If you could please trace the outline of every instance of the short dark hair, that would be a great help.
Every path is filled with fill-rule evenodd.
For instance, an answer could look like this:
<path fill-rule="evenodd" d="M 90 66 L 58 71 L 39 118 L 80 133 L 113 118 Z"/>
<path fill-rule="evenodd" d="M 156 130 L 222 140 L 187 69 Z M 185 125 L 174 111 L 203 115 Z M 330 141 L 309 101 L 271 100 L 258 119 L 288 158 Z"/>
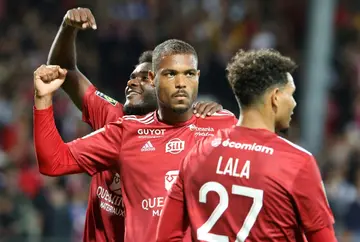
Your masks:
<path fill-rule="evenodd" d="M 156 71 L 160 62 L 162 57 L 171 55 L 182 54 L 192 54 L 198 61 L 198 57 L 196 52 L 194 48 L 189 44 L 183 41 L 175 39 L 169 39 L 171 40 L 167 40 L 156 46 L 153 52 L 152 65 L 153 72 L 154 71 Z"/>
<path fill-rule="evenodd" d="M 228 64 L 226 69 L 227 73 L 227 78 L 234 93 L 240 104 L 246 107 L 251 105 L 258 101 L 261 96 L 265 93 L 268 88 L 278 85 L 286 85 L 288 81 L 286 73 L 292 73 L 296 68 L 296 63 L 289 58 L 281 55 L 278 51 L 271 49 L 262 49 L 258 50 L 254 50 L 246 51 L 242 50 L 238 51 Z"/>
<path fill-rule="evenodd" d="M 143 63 L 152 63 L 152 61 L 153 51 L 151 50 L 146 50 L 148 51 L 144 51 L 140 56 L 138 60 L 138 63 L 139 65 Z"/>

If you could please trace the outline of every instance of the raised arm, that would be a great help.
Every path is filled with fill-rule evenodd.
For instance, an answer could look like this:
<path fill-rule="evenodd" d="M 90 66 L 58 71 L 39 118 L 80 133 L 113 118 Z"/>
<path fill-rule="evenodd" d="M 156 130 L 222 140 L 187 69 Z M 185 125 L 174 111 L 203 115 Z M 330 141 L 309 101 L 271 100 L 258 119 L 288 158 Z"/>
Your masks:
<path fill-rule="evenodd" d="M 82 109 L 82 101 L 87 89 L 93 84 L 77 69 L 76 48 L 76 38 L 78 30 L 93 29 L 97 28 L 94 16 L 89 9 L 83 8 L 78 8 L 76 9 L 72 9 L 67 12 L 55 38 L 52 44 L 49 54 L 47 64 L 50 65 L 58 65 L 68 70 L 66 80 L 62 86 L 63 90 L 68 94 L 71 99 L 80 110 Z"/>
<path fill-rule="evenodd" d="M 43 65 L 36 70 L 34 74 L 35 97 L 34 98 L 35 103 L 34 112 L 34 137 L 35 149 L 40 172 L 45 175 L 54 176 L 86 172 L 92 175 L 97 172 L 112 168 L 118 156 L 118 140 L 121 136 L 114 125 L 110 125 L 106 128 L 102 128 L 87 136 L 69 143 L 64 143 L 59 134 L 55 125 L 52 108 L 52 98 L 53 92 L 59 88 L 64 81 L 67 71 L 57 66 L 47 66 Z"/>

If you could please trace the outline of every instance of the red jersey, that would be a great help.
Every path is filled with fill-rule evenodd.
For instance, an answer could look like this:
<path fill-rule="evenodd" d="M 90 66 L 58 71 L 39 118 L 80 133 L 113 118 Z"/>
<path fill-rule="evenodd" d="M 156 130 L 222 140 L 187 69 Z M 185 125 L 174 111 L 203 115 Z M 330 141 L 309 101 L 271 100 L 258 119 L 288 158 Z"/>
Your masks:
<path fill-rule="evenodd" d="M 306 241 L 302 234 L 322 229 L 332 225 L 334 221 L 332 213 L 329 207 L 318 167 L 314 158 L 308 151 L 266 130 L 244 128 L 236 126 L 236 127 L 219 131 L 217 135 L 199 142 L 188 154 L 182 163 L 179 176 L 169 194 L 170 199 L 184 203 L 186 214 L 192 230 L 193 241 L 293 241 L 300 242 Z M 161 235 L 161 228 L 158 237 L 170 241 Z M 160 227 L 162 227 L 168 221 L 161 221 Z M 162 217 L 168 217 L 165 211 Z"/>
<path fill-rule="evenodd" d="M 121 194 L 121 188 L 119 174 L 111 170 L 107 170 L 93 175 L 91 180 L 87 210 L 84 234 L 84 241 L 91 241 L 102 242 L 113 241 L 120 242 L 124 241 L 125 225 L 124 220 L 125 212 Z M 92 85 L 87 91 L 83 99 L 83 121 L 87 122 L 94 130 L 98 129 L 104 126 L 105 124 L 116 121 L 118 118 L 123 116 L 123 107 L 120 103 L 96 90 Z"/>
<path fill-rule="evenodd" d="M 216 130 L 234 125 L 237 120 L 234 115 L 226 111 L 222 111 L 210 117 L 202 118 L 193 117 L 186 122 L 170 126 L 159 121 L 155 111 L 143 117 L 133 116 L 125 116 L 118 121 L 110 124 L 82 138 L 67 144 L 72 154 L 79 165 L 90 174 L 94 174 L 98 172 L 115 166 L 120 175 L 124 202 L 126 210 L 126 226 L 125 241 L 155 241 L 157 223 L 162 210 L 167 193 L 178 174 L 178 170 L 180 162 L 186 154 L 200 137 L 213 136 Z"/>

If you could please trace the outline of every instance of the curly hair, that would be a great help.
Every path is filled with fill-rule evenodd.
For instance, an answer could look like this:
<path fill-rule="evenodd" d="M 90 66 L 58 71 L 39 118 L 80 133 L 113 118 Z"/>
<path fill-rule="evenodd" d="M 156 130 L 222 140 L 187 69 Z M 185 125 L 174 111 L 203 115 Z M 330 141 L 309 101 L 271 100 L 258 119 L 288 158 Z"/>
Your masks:
<path fill-rule="evenodd" d="M 147 50 L 149 51 L 144 51 L 140 56 L 138 60 L 138 64 L 147 63 L 152 63 L 152 61 L 153 51 L 151 50 Z"/>
<path fill-rule="evenodd" d="M 153 52 L 153 57 L 152 61 L 153 65 L 153 71 L 157 71 L 159 63 L 160 63 L 162 57 L 171 55 L 182 54 L 192 54 L 198 61 L 198 57 L 196 52 L 194 48 L 189 44 L 183 41 L 175 39 L 169 39 L 171 40 L 167 40 L 156 46 Z"/>
<path fill-rule="evenodd" d="M 281 55 L 278 51 L 271 49 L 261 49 L 259 50 L 254 50 L 246 51 L 242 50 L 238 51 L 228 64 L 226 69 L 227 73 L 227 78 L 234 93 L 240 104 L 246 107 L 258 102 L 261 97 L 270 87 L 277 86 L 282 86 L 286 85 L 288 81 L 286 73 L 292 73 L 297 67 L 294 61 L 287 57 Z"/>

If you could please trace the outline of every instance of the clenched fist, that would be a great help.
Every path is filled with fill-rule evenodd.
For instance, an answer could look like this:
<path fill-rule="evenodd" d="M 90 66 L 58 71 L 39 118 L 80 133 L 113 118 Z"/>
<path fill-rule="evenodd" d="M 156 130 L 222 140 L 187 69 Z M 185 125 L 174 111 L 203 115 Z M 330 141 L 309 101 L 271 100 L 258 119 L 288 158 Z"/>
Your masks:
<path fill-rule="evenodd" d="M 35 96 L 39 98 L 52 94 L 55 91 L 62 85 L 66 77 L 67 71 L 66 69 L 63 69 L 56 65 L 41 65 L 34 73 L 34 80 Z"/>
<path fill-rule="evenodd" d="M 69 9 L 64 17 L 64 23 L 69 26 L 71 26 L 75 28 L 83 30 L 91 28 L 95 30 L 97 27 L 94 16 L 93 15 L 91 11 L 87 8 L 78 8 L 74 9 Z"/>

